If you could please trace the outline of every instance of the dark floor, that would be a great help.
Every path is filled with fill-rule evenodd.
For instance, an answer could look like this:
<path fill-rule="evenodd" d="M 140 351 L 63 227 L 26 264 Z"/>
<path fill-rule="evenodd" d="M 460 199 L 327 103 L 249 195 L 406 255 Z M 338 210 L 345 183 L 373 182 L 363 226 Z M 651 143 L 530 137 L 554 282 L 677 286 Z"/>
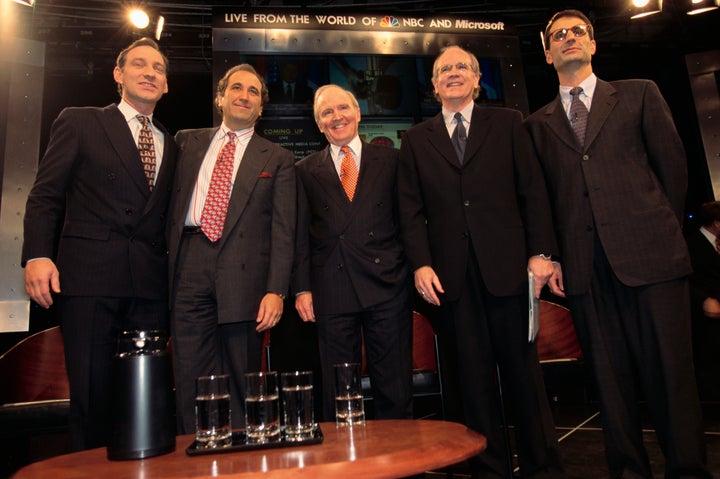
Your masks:
<path fill-rule="evenodd" d="M 554 410 L 555 422 L 566 472 L 568 479 L 605 479 L 609 477 L 605 462 L 602 435 L 597 409 L 588 404 L 584 405 L 568 405 L 556 404 Z M 716 478 L 720 479 L 720 402 L 703 402 L 703 410 L 709 469 Z M 653 430 L 648 428 L 645 432 L 645 443 L 653 470 L 654 479 L 664 479 L 664 459 Z M 470 477 L 465 464 L 461 464 L 447 470 L 433 471 L 425 473 L 425 479 L 456 478 Z"/>

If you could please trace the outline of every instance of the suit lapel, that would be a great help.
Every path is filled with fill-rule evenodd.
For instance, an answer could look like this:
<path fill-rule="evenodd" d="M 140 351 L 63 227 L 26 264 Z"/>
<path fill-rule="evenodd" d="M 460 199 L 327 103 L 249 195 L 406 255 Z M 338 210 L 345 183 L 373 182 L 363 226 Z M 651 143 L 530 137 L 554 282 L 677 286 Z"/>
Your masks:
<path fill-rule="evenodd" d="M 139 152 L 133 138 L 125 118 L 116 105 L 110 105 L 104 109 L 104 114 L 100 116 L 100 122 L 108 137 L 112 146 L 116 152 L 122 165 L 128 172 L 133 182 L 144 197 L 147 198 L 150 196 L 147 180 L 144 173 Z"/>
<path fill-rule="evenodd" d="M 569 147 L 579 152 L 582 152 L 582 148 L 571 126 L 564 109 L 559 94 L 555 100 L 546 106 L 544 111 L 545 121 L 549 128 Z"/>
<path fill-rule="evenodd" d="M 476 105 L 473 110 L 472 117 L 470 124 L 470 129 L 467 142 L 463 165 L 466 165 L 478 157 L 477 153 L 485 141 L 487 136 L 491 130 L 487 124 L 488 119 L 488 115 L 486 111 Z"/>
<path fill-rule="evenodd" d="M 588 119 L 585 143 L 585 151 L 594 140 L 617 103 L 617 99 L 615 96 L 616 90 L 612 85 L 604 81 L 598 79 L 593 97 Z"/>
<path fill-rule="evenodd" d="M 189 211 L 190 203 L 200 169 L 210 144 L 218 128 L 210 128 L 193 131 L 184 143 L 181 155 L 181 160 L 178 165 L 179 175 L 179 184 L 175 185 L 179 192 L 177 197 L 175 210 L 184 216 Z M 182 216 L 182 222 L 186 218 Z"/>
<path fill-rule="evenodd" d="M 325 190 L 326 194 L 330 198 L 343 208 L 349 208 L 350 202 L 345 193 L 332 160 L 329 145 L 316 159 L 312 166 L 312 175 L 317 178 L 319 187 Z M 358 179 L 358 186 L 360 182 Z"/>
<path fill-rule="evenodd" d="M 427 125 L 427 135 L 430 146 L 449 163 L 458 169 L 460 166 L 459 162 L 443 119 L 442 113 L 438 113 Z M 468 153 L 466 148 L 466 158 Z"/>

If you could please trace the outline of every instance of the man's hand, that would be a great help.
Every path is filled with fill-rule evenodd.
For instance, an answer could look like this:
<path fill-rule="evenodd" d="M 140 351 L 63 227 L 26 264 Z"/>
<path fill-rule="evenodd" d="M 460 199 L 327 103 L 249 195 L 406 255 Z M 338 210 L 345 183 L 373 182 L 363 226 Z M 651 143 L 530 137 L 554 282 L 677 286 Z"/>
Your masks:
<path fill-rule="evenodd" d="M 418 292 L 425 301 L 433 305 L 439 306 L 440 302 L 437 293 L 445 293 L 439 279 L 431 266 L 424 266 L 417 269 L 414 273 L 414 278 L 415 286 Z"/>
<path fill-rule="evenodd" d="M 713 318 L 720 318 L 720 301 L 711 297 L 709 297 L 704 300 L 703 305 L 703 311 L 706 317 Z"/>
<path fill-rule="evenodd" d="M 47 258 L 40 258 L 28 262 L 25 267 L 25 289 L 30 298 L 44 308 L 48 308 L 53 304 L 52 293 L 60 293 L 60 285 L 59 272 L 53 261 Z"/>
<path fill-rule="evenodd" d="M 313 306 L 312 292 L 302 292 L 296 296 L 295 307 L 302 321 L 307 322 L 316 322 Z"/>
<path fill-rule="evenodd" d="M 273 293 L 266 293 L 261 301 L 258 314 L 256 321 L 258 324 L 255 331 L 262 332 L 275 326 L 279 321 L 283 311 L 283 300 L 279 294 Z"/>
<path fill-rule="evenodd" d="M 542 289 L 548 281 L 553 273 L 553 264 L 551 260 L 538 255 L 529 258 L 527 267 L 528 271 L 533 273 L 533 289 L 535 298 L 539 298 Z"/>
<path fill-rule="evenodd" d="M 557 262 L 553 262 L 553 273 L 548 282 L 549 287 L 551 292 L 557 296 L 565 298 L 566 296 L 564 292 L 563 275 L 561 265 Z"/>

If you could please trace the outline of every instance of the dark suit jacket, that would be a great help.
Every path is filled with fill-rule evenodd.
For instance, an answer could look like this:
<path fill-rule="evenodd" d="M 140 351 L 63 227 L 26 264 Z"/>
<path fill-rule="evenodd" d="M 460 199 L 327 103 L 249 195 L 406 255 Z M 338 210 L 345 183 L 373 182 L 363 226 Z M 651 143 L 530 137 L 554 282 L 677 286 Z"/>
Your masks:
<path fill-rule="evenodd" d="M 686 239 L 688 246 L 693 269 L 693 273 L 690 278 L 690 283 L 692 296 L 694 307 L 698 308 L 702 312 L 702 303 L 706 298 L 711 297 L 720 300 L 720 255 L 699 229 L 694 228 L 686 235 Z"/>
<path fill-rule="evenodd" d="M 408 286 L 408 271 L 399 237 L 396 201 L 396 181 L 398 150 L 389 148 L 362 143 L 360 172 L 354 200 L 350 203 L 343 189 L 330 155 L 330 147 L 310 155 L 296 164 L 298 183 L 298 231 L 293 288 L 295 292 L 308 291 L 313 292 L 313 306 L 316 314 L 338 314 L 359 311 L 388 301 L 398 296 L 401 290 Z"/>
<path fill-rule="evenodd" d="M 219 324 L 255 320 L 262 297 L 268 292 L 287 294 L 292 266 L 296 215 L 296 189 L 292 153 L 253 133 L 241 161 L 232 191 L 222 236 L 218 241 L 219 250 L 216 265 L 215 286 Z M 183 228 L 200 167 L 217 128 L 179 131 L 176 138 L 180 151 L 174 191 L 172 196 L 169 229 L 170 283 L 173 288 Z M 171 289 L 171 308 L 173 294 Z"/>
<path fill-rule="evenodd" d="M 510 109 L 474 106 L 463 166 L 459 164 L 441 114 L 408 130 L 402 140 L 398 178 L 403 243 L 413 271 L 426 264 L 433 267 L 445 290 L 447 300 L 458 299 L 465 283 L 470 240 L 477 256 L 480 271 L 489 293 L 498 296 L 523 294 L 527 283 L 527 259 L 535 254 L 557 254 L 544 179 L 519 112 Z"/>
<path fill-rule="evenodd" d="M 625 80 L 610 83 L 598 80 L 589 115 L 585 144 L 582 148 L 573 133 L 559 97 L 529 117 L 526 122 L 544 170 L 553 208 L 563 267 L 566 293 L 581 294 L 588 290 L 592 271 L 594 232 L 595 228 L 611 267 L 620 281 L 629 286 L 639 286 L 681 277 L 690 273 L 691 269 L 686 245 L 680 227 L 687 185 L 686 158 L 670 112 L 656 85 L 648 80 Z"/>
<path fill-rule="evenodd" d="M 53 259 L 59 269 L 62 292 L 67 295 L 131 297 L 165 300 L 167 296 L 167 251 L 164 233 L 166 213 L 175 166 L 177 149 L 172 138 L 158 122 L 153 123 L 165 133 L 163 158 L 152 195 L 149 190 L 137 147 L 126 121 L 115 104 L 104 108 L 68 108 L 62 111 L 53 125 L 47 150 L 39 165 L 37 177 L 28 199 L 24 223 L 23 266 L 28 259 L 46 257 Z"/>

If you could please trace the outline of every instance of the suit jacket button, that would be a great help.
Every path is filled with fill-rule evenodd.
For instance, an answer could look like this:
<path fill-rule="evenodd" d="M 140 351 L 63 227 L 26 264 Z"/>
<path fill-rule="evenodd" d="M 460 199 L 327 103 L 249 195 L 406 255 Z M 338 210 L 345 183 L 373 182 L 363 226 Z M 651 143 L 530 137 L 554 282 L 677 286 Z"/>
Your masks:
<path fill-rule="evenodd" d="M 125 214 L 129 216 L 133 214 L 133 210 L 129 208 L 128 208 L 126 209 L 125 210 Z"/>
<path fill-rule="evenodd" d="M 470 206 L 470 202 L 469 200 L 465 200 L 463 203 L 464 206 L 468 207 Z"/>
<path fill-rule="evenodd" d="M 381 261 L 379 257 L 378 259 L 377 256 L 374 260 L 375 265 L 376 264 L 380 264 Z"/>
<path fill-rule="evenodd" d="M 374 233 L 375 232 L 371 231 L 367 234 L 371 237 L 374 237 Z"/>
<path fill-rule="evenodd" d="M 340 234 L 342 235 L 339 235 L 339 239 L 342 240 L 346 239 L 345 238 L 344 234 Z"/>
<path fill-rule="evenodd" d="M 586 154 L 582 156 L 582 160 L 585 161 L 589 160 L 590 159 L 589 155 Z"/>
<path fill-rule="evenodd" d="M 342 264 L 338 264 L 337 267 L 338 270 L 342 270 L 343 269 L 343 265 Z"/>

